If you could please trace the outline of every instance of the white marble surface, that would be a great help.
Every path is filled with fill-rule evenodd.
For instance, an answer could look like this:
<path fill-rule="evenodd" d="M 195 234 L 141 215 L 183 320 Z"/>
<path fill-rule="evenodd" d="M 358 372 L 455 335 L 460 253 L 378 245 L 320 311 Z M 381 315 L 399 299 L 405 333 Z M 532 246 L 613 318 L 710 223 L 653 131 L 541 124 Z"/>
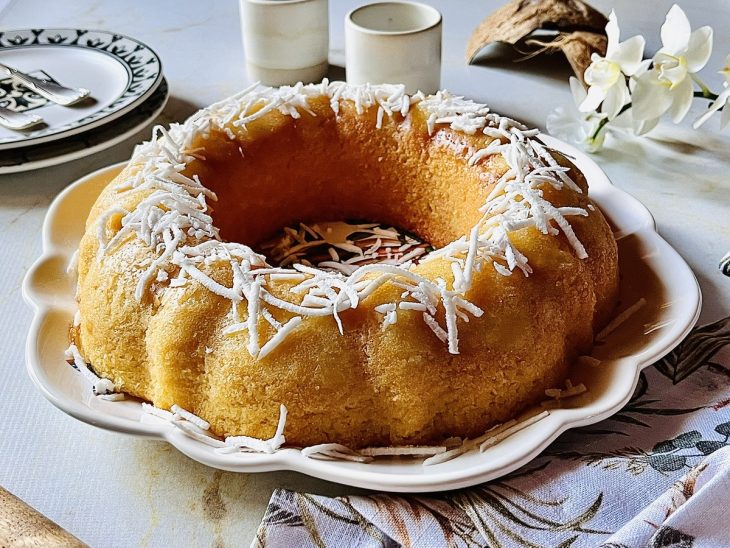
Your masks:
<path fill-rule="evenodd" d="M 19 294 L 22 277 L 40 250 L 40 229 L 47 206 L 64 186 L 92 170 L 128 158 L 134 144 L 148 135 L 147 131 L 106 152 L 64 165 L 24 174 L 0 176 L 0 329 L 4 334 L 0 343 L 0 484 L 93 546 L 245 545 L 251 541 L 273 487 L 285 487 L 324 494 L 351 493 L 351 489 L 289 473 L 239 475 L 211 470 L 191 461 L 164 444 L 135 439 L 98 430 L 78 422 L 53 408 L 33 387 L 24 369 L 24 344 L 31 313 Z M 720 134 L 715 119 L 700 131 L 692 131 L 688 122 L 702 110 L 699 104 L 681 127 L 661 126 L 650 138 L 610 141 L 597 159 L 615 183 L 645 202 L 656 218 L 660 233 L 685 256 L 700 281 L 705 300 L 701 321 L 713 320 L 730 313 L 730 280 L 719 273 L 716 263 L 730 247 L 730 130 Z M 57 26 L 106 29 L 129 34 L 151 45 L 161 56 L 173 97 L 161 117 L 162 123 L 182 119 L 196 109 L 241 89 L 246 83 L 236 1 L 232 0 L 206 2 L 171 0 L 108 2 L 97 0 L 0 0 L 0 30 Z M 570 100 L 567 82 L 570 71 L 560 57 L 520 64 L 495 59 L 467 68 L 462 53 L 469 34 L 480 18 L 502 3 L 498 0 L 430 1 L 444 12 L 443 87 L 488 103 L 495 109 L 542 127 L 549 110 Z M 626 37 L 639 31 L 647 36 L 649 52 L 659 47 L 658 30 L 671 1 L 642 2 L 595 0 L 595 6 L 605 11 L 616 8 Z M 730 48 L 730 6 L 726 0 L 683 2 L 694 27 L 709 23 L 715 27 L 715 49 L 709 66 L 720 67 Z M 343 14 L 359 2 L 331 0 L 331 61 L 343 59 Z M 721 78 L 707 69 L 706 77 L 717 90 Z"/>

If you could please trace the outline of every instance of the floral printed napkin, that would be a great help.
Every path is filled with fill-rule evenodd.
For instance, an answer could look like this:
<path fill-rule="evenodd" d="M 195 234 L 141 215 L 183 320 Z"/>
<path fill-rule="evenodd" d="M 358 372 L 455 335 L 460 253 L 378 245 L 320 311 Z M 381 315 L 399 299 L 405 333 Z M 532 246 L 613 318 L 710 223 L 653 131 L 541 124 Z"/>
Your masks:
<path fill-rule="evenodd" d="M 398 496 L 382 494 L 331 498 L 282 490 L 274 491 L 253 546 L 497 546 L 714 547 L 730 545 L 730 322 L 730 317 L 694 330 L 676 350 L 642 374 L 632 401 L 620 412 L 603 422 L 566 432 L 533 462 L 504 478 L 468 489 L 429 496 Z"/>

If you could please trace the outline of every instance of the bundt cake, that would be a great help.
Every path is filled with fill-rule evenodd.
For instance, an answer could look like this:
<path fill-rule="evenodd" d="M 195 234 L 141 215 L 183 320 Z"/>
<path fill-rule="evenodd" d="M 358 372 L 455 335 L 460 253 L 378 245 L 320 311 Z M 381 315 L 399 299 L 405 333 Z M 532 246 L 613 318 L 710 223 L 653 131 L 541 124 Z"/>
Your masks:
<path fill-rule="evenodd" d="M 486 106 L 446 93 L 408 96 L 400 85 L 360 86 L 327 82 L 270 89 L 257 85 L 193 115 L 187 122 L 153 130 L 152 140 L 139 146 L 124 170 L 101 193 L 88 218 L 78 254 L 78 325 L 72 329 L 72 341 L 95 372 L 124 392 L 169 410 L 175 404 L 205 419 L 214 435 L 270 438 L 276 430 L 280 405 L 287 408 L 286 442 L 297 447 L 334 441 L 352 447 L 434 443 L 451 436 L 475 436 L 544 398 L 545 390 L 563 384 L 571 361 L 592 348 L 594 334 L 611 316 L 618 293 L 617 248 L 609 225 L 589 198 L 586 180 L 567 158 L 542 144 L 537 131 L 490 112 Z M 353 218 L 385 223 L 412 231 L 435 248 L 417 264 L 369 264 L 343 274 L 294 262 L 281 267 L 256 250 L 281 228 L 297 222 L 330 221 Z"/>

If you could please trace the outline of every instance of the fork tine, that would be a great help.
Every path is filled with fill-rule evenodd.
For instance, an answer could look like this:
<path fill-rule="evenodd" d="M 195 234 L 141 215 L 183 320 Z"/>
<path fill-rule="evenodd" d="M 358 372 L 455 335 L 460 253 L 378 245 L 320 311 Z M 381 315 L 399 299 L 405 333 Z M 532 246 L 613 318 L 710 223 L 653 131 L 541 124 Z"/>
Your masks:
<path fill-rule="evenodd" d="M 53 82 L 48 82 L 24 73 L 4 64 L 0 63 L 0 69 L 6 72 L 11 78 L 45 98 L 55 103 L 65 106 L 69 106 L 74 104 L 89 96 L 90 91 L 83 88 L 73 89 L 62 86 Z"/>

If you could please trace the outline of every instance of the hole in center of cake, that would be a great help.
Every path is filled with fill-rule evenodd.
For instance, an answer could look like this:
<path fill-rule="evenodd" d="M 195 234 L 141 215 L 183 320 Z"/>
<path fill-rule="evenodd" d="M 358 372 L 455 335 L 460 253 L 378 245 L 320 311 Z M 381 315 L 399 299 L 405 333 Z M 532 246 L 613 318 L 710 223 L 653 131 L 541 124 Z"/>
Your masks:
<path fill-rule="evenodd" d="M 416 264 L 434 249 L 430 244 L 412 232 L 387 224 L 353 220 L 293 224 L 278 231 L 274 237 L 258 246 L 272 265 L 284 267 L 299 264 L 342 273 L 348 275 L 360 267 L 369 264 L 379 264 L 402 265 L 409 263 Z"/>

